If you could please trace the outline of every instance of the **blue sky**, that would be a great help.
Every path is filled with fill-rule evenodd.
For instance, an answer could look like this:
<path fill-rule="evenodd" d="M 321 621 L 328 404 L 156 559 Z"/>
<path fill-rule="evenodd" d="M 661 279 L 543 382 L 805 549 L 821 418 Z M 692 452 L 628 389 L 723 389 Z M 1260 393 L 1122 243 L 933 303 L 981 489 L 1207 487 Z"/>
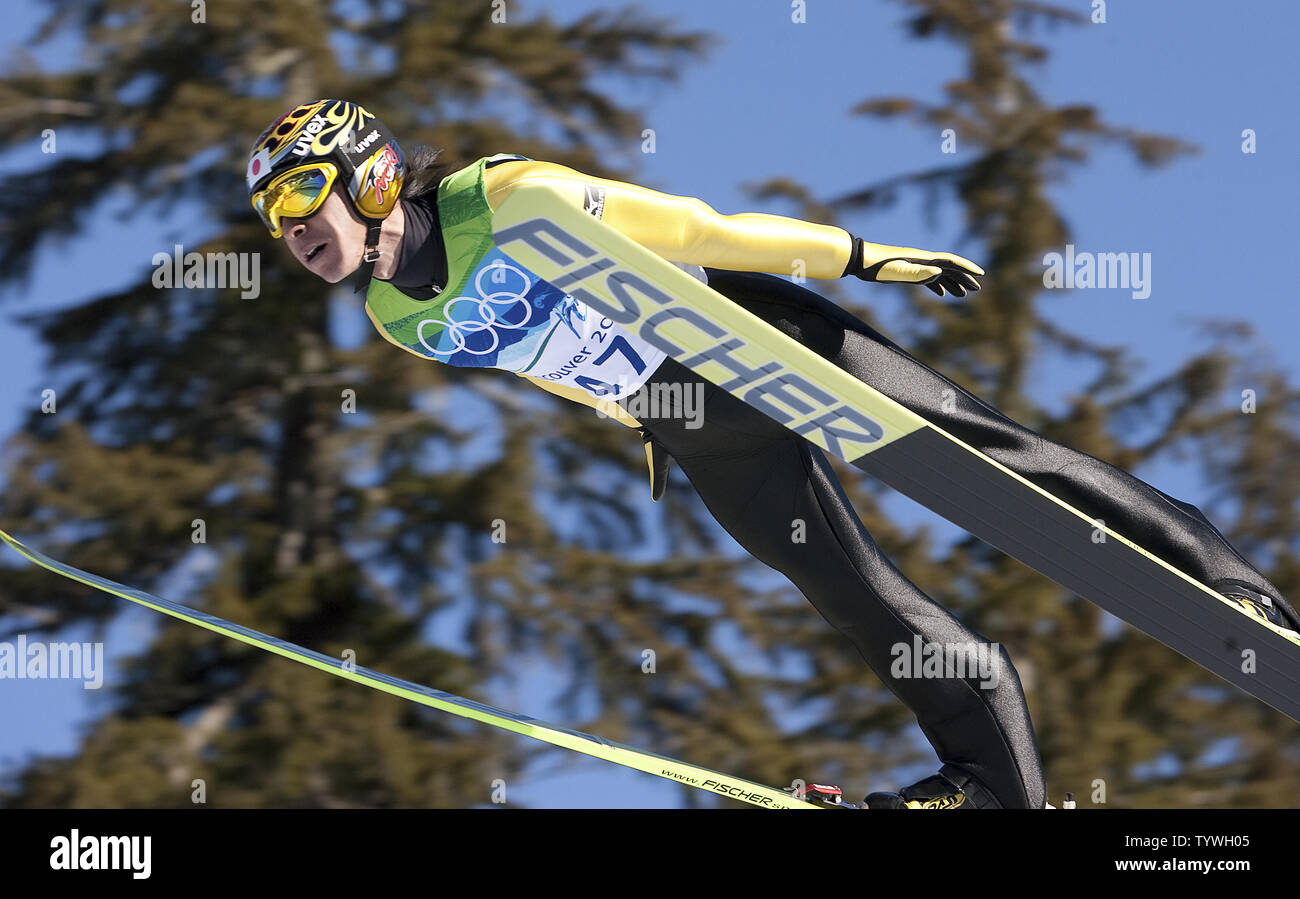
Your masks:
<path fill-rule="evenodd" d="M 1300 309 L 1285 278 L 1295 252 L 1300 83 L 1294 58 L 1300 5 L 1280 0 L 1253 4 L 1249 17 L 1211 0 L 1168 0 L 1135 4 L 1110 3 L 1108 23 L 1039 34 L 1052 60 L 1038 71 L 1035 88 L 1051 101 L 1096 105 L 1111 124 L 1177 136 L 1200 146 L 1201 152 L 1159 171 L 1143 170 L 1125 154 L 1107 149 L 1051 189 L 1081 250 L 1152 253 L 1153 294 L 1143 301 L 1120 289 L 1051 294 L 1044 309 L 1061 327 L 1090 339 L 1130 347 L 1144 377 L 1157 377 L 1206 345 L 1196 320 L 1233 318 L 1251 323 L 1260 335 L 1242 354 L 1270 355 L 1300 378 L 1300 365 L 1289 343 L 1300 328 Z M 658 189 L 703 199 L 723 213 L 792 210 L 748 201 L 744 187 L 773 176 L 791 175 L 826 199 L 888 175 L 943 163 L 937 136 L 902 123 L 849 118 L 848 110 L 864 98 L 900 94 L 939 101 L 943 84 L 960 73 L 961 60 L 940 42 L 909 42 L 900 29 L 907 7 L 882 0 L 809 2 L 807 24 L 791 24 L 788 2 L 657 0 L 641 9 L 720 38 L 709 58 L 684 68 L 677 84 L 633 88 L 620 78 L 602 83 L 625 104 L 641 110 L 657 138 L 657 153 L 643 156 L 632 146 L 624 157 L 638 165 L 636 181 Z M 9 435 L 39 398 L 42 360 L 31 334 L 12 323 L 13 315 L 51 308 L 137 280 L 160 245 L 205 234 L 206 226 L 184 211 L 164 221 L 114 219 L 120 205 L 97 211 L 85 235 L 71 244 L 43 247 L 33 281 L 0 294 L 6 326 L 0 330 L 0 435 Z M 79 688 L 61 682 L 14 691 L 0 682 L 0 720 L 21 725 L 0 727 L 0 767 L 31 751 L 70 751 L 75 745 L 76 725 L 98 711 Z M 649 776 L 581 760 L 570 769 L 522 785 L 515 795 L 534 804 L 675 806 L 679 789 Z M 872 241 L 958 251 L 980 261 L 980 246 L 954 244 L 961 225 L 954 208 L 932 229 L 914 200 L 844 225 Z M 1091 373 L 1050 362 L 1036 371 L 1037 397 L 1058 404 Z M 1194 502 L 1201 500 L 1195 469 L 1169 466 L 1143 473 L 1163 489 Z M 516 15 L 544 9 L 562 21 L 613 3 L 533 2 L 512 7 Z M 538 676 L 529 690 L 509 698 L 516 711 L 547 717 L 546 677 Z M 894 290 L 855 282 L 845 286 L 855 297 L 877 304 L 887 325 L 894 307 Z M 36 19 L 32 5 L 7 10 L 16 47 L 25 46 Z M 0 156 L 3 171 L 22 171 L 42 164 L 36 145 Z M 125 653 L 148 626 L 133 610 L 110 645 Z M 938 520 L 899 501 L 899 514 L 945 529 Z M 1241 132 L 1249 127 L 1258 134 L 1258 153 L 1241 153 Z M 35 56 L 52 66 L 68 48 L 63 43 Z M 62 151 L 91 150 L 65 142 Z M 1090 3 L 1068 4 L 1086 13 Z"/>

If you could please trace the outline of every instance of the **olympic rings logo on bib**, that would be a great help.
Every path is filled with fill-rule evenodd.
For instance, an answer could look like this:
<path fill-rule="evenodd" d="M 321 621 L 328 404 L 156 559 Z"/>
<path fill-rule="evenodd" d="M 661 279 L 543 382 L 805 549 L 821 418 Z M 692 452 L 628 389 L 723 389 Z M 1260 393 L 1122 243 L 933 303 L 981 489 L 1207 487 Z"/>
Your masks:
<path fill-rule="evenodd" d="M 488 355 L 495 352 L 500 344 L 499 330 L 518 330 L 527 327 L 531 310 L 526 296 L 532 287 L 532 279 L 522 270 L 499 260 L 480 269 L 475 278 L 474 287 L 479 296 L 462 296 L 454 298 L 441 307 L 446 319 L 430 318 L 421 321 L 416 332 L 421 345 L 434 356 L 449 356 L 463 351 L 472 355 Z M 425 325 L 441 325 L 454 344 L 451 349 L 439 350 L 429 344 L 424 337 Z M 494 282 L 504 282 L 506 272 L 516 274 L 524 282 L 521 290 L 484 290 L 484 278 L 490 274 Z M 456 320 L 451 311 L 458 303 L 472 303 L 479 316 Z M 491 345 L 486 348 L 472 349 L 469 344 L 472 335 L 487 331 L 491 336 Z M 516 322 L 509 321 L 507 315 L 520 306 L 523 310 L 522 319 Z"/>

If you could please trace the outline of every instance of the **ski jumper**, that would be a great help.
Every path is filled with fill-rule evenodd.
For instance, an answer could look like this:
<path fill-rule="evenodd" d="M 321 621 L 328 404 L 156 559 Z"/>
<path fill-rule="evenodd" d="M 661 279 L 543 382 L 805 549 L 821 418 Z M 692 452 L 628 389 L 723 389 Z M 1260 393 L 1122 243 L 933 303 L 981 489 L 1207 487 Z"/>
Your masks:
<path fill-rule="evenodd" d="M 996 686 L 982 685 L 975 677 L 901 678 L 891 677 L 892 647 L 913 642 L 978 645 L 988 643 L 913 584 L 882 554 L 850 505 L 822 450 L 553 287 L 493 245 L 491 213 L 519 184 L 539 181 L 664 258 L 689 270 L 713 288 L 821 356 L 1026 478 L 1172 562 L 1205 583 L 1231 577 L 1277 592 L 1196 509 L 1091 456 L 1069 449 L 1020 426 L 827 299 L 770 273 L 793 271 L 797 259 L 811 278 L 839 278 L 848 266 L 854 238 L 842 229 L 766 214 L 720 215 L 699 199 L 674 196 L 510 154 L 481 159 L 444 179 L 426 212 L 433 225 L 415 247 L 404 238 L 398 270 L 391 281 L 372 280 L 367 293 L 367 313 L 385 339 L 416 355 L 454 365 L 504 368 L 566 398 L 592 406 L 637 429 L 674 458 L 715 518 L 751 555 L 787 576 L 828 622 L 847 637 L 886 686 L 908 706 L 945 767 L 973 777 L 1005 807 L 1042 808 L 1047 798 L 1043 772 L 1022 687 L 1004 649 Z M 659 417 L 629 415 L 635 396 L 660 384 L 704 385 L 703 427 L 689 428 L 681 409 L 659 409 Z M 793 519 L 807 523 L 804 543 L 790 539 Z M 423 272 L 412 285 L 412 266 Z"/>

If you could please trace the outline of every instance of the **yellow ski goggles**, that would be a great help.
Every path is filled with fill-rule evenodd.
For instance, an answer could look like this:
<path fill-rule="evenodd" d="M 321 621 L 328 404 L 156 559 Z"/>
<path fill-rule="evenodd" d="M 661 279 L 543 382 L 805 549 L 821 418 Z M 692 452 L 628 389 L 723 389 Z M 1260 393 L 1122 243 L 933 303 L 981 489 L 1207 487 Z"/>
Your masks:
<path fill-rule="evenodd" d="M 280 238 L 282 234 L 281 218 L 303 218 L 314 214 L 325 201 L 338 175 L 338 168 L 330 162 L 314 162 L 291 170 L 276 177 L 264 188 L 251 196 L 252 205 L 274 238 Z"/>

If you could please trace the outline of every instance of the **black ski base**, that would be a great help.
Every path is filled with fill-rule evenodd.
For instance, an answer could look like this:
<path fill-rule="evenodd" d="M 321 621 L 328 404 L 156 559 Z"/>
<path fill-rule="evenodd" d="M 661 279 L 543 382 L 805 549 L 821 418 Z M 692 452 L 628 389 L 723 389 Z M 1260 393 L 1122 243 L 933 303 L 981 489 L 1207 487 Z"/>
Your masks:
<path fill-rule="evenodd" d="M 989 544 L 1089 600 L 1295 720 L 1300 721 L 1300 647 L 1117 539 L 1093 540 L 1095 526 L 927 426 L 862 457 L 853 464 Z M 1253 674 L 1243 670 L 1245 650 L 1255 651 Z"/>

